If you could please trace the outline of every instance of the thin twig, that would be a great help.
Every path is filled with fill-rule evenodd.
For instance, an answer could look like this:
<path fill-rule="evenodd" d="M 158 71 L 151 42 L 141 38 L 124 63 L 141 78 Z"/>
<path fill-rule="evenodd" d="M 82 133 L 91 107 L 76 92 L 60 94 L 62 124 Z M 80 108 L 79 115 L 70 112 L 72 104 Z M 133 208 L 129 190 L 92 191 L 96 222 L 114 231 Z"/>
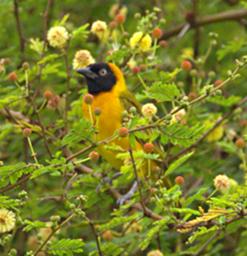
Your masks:
<path fill-rule="evenodd" d="M 45 240 L 36 250 L 34 253 L 34 256 L 38 255 L 38 254 L 46 245 L 50 240 L 56 233 L 59 230 L 75 216 L 74 212 L 73 214 L 72 212 L 66 219 L 57 226 Z"/>
<path fill-rule="evenodd" d="M 14 13 L 16 24 L 16 26 L 19 38 L 19 44 L 21 56 L 21 57 L 22 62 L 25 58 L 24 56 L 25 52 L 25 39 L 22 28 L 20 19 L 19 10 L 19 0 L 14 0 Z"/>
<path fill-rule="evenodd" d="M 214 23 L 229 21 L 238 21 L 242 19 L 247 17 L 247 10 L 245 9 L 239 9 L 241 10 L 236 10 L 223 12 L 216 14 L 211 15 L 202 17 L 197 19 L 193 27 L 190 26 L 190 29 L 199 27 L 207 25 Z M 161 40 L 167 39 L 174 36 L 178 35 L 186 25 L 185 23 L 178 25 L 175 27 L 169 30 L 166 30 L 163 35 L 160 39 Z"/>

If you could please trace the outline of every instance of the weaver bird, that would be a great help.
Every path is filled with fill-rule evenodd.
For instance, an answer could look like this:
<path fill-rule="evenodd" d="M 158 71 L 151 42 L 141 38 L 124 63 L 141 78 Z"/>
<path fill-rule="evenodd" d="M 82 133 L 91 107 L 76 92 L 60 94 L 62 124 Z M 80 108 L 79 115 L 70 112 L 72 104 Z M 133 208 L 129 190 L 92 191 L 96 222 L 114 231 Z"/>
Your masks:
<path fill-rule="evenodd" d="M 101 113 L 98 118 L 97 129 L 98 131 L 97 136 L 97 140 L 100 141 L 110 137 L 119 129 L 122 127 L 122 118 L 123 112 L 133 106 L 140 112 L 140 105 L 131 92 L 127 88 L 122 71 L 115 65 L 111 63 L 96 63 L 88 66 L 88 67 L 76 70 L 86 78 L 88 89 L 88 93 L 94 96 L 91 107 L 92 110 L 99 109 Z M 116 169 L 120 169 L 123 162 L 116 157 L 116 152 L 104 149 L 104 146 L 99 146 L 98 150 L 101 155 L 105 159 Z M 128 137 L 114 139 L 112 143 L 118 145 L 125 151 L 129 149 L 129 141 Z M 82 108 L 84 117 L 90 120 L 90 114 L 88 105 L 84 102 Z M 138 141 L 134 150 L 138 150 L 142 148 Z M 94 121 L 95 123 L 95 116 Z"/>

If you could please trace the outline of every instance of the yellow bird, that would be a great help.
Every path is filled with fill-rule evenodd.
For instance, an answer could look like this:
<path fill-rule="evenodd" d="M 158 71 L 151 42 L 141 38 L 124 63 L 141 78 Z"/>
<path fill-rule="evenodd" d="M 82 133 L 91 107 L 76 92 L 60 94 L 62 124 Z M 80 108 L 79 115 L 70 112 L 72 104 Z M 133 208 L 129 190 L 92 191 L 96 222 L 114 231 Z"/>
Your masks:
<path fill-rule="evenodd" d="M 108 138 L 113 135 L 115 131 L 122 127 L 122 117 L 123 111 L 128 109 L 131 106 L 135 106 L 140 112 L 140 105 L 130 91 L 128 91 L 122 71 L 114 64 L 110 63 L 96 63 L 88 66 L 88 67 L 76 70 L 86 78 L 89 93 L 94 96 L 94 98 L 91 107 L 93 111 L 96 109 L 100 109 L 100 114 L 98 118 L 98 122 L 97 129 L 98 129 L 97 140 L 100 141 Z M 100 146 L 98 150 L 102 157 L 112 165 L 115 169 L 121 169 L 122 161 L 117 158 L 115 152 L 105 149 L 104 146 Z M 129 150 L 129 141 L 127 137 L 124 138 L 117 138 L 111 143 L 118 145 L 124 150 Z M 89 106 L 84 101 L 82 106 L 84 117 L 90 120 Z M 135 150 L 141 149 L 143 147 L 137 142 Z"/>

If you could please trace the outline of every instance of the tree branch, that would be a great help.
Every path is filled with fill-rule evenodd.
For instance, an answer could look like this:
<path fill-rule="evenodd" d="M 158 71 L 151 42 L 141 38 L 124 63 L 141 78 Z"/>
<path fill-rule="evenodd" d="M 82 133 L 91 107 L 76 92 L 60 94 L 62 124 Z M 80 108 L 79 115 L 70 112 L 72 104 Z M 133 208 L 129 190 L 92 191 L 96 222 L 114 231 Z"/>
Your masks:
<path fill-rule="evenodd" d="M 218 13 L 219 14 L 208 15 L 201 18 L 196 19 L 194 22 L 193 26 L 190 26 L 190 30 L 192 28 L 196 28 L 214 23 L 229 21 L 238 21 L 242 19 L 247 17 L 247 10 L 245 9 L 241 9 L 239 10 L 229 11 Z M 179 25 L 178 25 L 171 29 L 164 32 L 163 36 L 159 39 L 162 40 L 167 39 L 174 36 L 178 35 L 183 29 L 186 25 L 186 23 L 184 23 Z"/>
<path fill-rule="evenodd" d="M 19 9 L 19 0 L 14 0 L 14 13 L 16 24 L 16 26 L 19 38 L 19 44 L 21 56 L 21 60 L 23 61 L 25 57 L 24 58 L 25 50 L 25 38 L 23 33 L 21 24 L 20 20 Z"/>

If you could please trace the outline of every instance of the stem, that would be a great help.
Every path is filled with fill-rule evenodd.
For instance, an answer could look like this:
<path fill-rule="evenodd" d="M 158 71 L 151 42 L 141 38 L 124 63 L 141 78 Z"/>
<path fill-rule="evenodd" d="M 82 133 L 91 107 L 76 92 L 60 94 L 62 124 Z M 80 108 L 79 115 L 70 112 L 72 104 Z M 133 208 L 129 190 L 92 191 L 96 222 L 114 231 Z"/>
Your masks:
<path fill-rule="evenodd" d="M 39 163 L 36 156 L 36 152 L 34 150 L 30 137 L 27 137 L 29 147 L 33 158 L 36 164 L 39 165 Z"/>
<path fill-rule="evenodd" d="M 71 78 L 69 62 L 68 58 L 68 54 L 69 42 L 68 45 L 65 51 L 64 59 L 65 63 L 67 78 L 66 88 L 65 101 L 65 109 L 64 116 L 65 128 L 67 131 L 68 125 L 68 117 L 69 101 L 70 86 L 70 82 Z"/>
<path fill-rule="evenodd" d="M 146 84 L 142 78 L 140 74 L 137 74 L 137 76 L 144 88 L 145 89 L 147 90 L 148 88 Z"/>
<path fill-rule="evenodd" d="M 73 213 L 71 214 L 61 223 L 56 227 L 43 243 L 38 247 L 34 253 L 34 256 L 37 256 L 40 251 L 42 250 L 49 241 L 55 234 L 58 230 L 59 230 L 75 216 L 75 214 Z"/>
<path fill-rule="evenodd" d="M 129 151 L 130 157 L 132 163 L 135 179 L 137 183 L 137 186 L 140 198 L 140 203 L 142 207 L 143 212 L 144 216 L 146 213 L 146 209 L 143 196 L 140 184 L 140 178 L 139 180 L 136 164 L 134 158 L 132 149 L 130 147 Z"/>
<path fill-rule="evenodd" d="M 21 56 L 21 61 L 23 61 L 25 57 L 24 58 L 25 50 L 25 39 L 23 33 L 21 24 L 20 20 L 19 9 L 19 0 L 14 0 L 14 13 L 16 24 L 17 31 L 19 38 L 19 44 Z"/>

